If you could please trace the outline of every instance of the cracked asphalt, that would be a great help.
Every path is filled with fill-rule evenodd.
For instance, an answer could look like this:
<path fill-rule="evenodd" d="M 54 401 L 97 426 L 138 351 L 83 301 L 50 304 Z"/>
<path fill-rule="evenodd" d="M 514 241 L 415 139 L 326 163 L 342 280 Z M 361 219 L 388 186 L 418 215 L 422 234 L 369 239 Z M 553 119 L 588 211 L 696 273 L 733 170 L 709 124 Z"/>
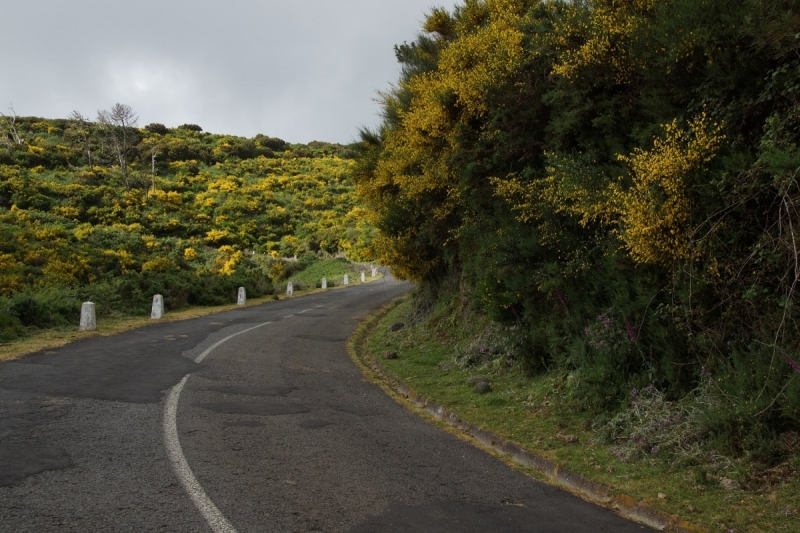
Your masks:
<path fill-rule="evenodd" d="M 167 393 L 189 374 L 177 404 L 177 428 L 182 453 L 206 495 L 237 532 L 349 531 L 354 532 L 634 532 L 648 529 L 519 473 L 502 462 L 415 416 L 366 380 L 348 356 L 345 344 L 359 320 L 411 287 L 390 279 L 179 322 L 161 323 L 113 336 L 88 339 L 0 365 L 0 531 L 18 532 L 81 531 L 213 531 L 181 485 L 166 452 L 162 424 Z M 199 365 L 193 360 L 214 343 L 263 322 L 273 322 L 232 338 L 218 346 Z"/>

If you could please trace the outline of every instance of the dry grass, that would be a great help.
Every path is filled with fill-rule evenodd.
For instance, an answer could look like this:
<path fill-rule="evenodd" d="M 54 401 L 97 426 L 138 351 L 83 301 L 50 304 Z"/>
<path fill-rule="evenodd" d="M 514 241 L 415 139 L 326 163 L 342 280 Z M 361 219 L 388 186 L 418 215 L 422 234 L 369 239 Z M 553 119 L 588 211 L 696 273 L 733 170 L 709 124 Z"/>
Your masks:
<path fill-rule="evenodd" d="M 108 336 L 138 328 L 145 327 L 158 323 L 186 320 L 242 308 L 234 303 L 220 306 L 197 306 L 166 313 L 162 319 L 155 321 L 147 317 L 130 317 L 98 319 L 97 330 L 91 331 L 79 331 L 74 327 L 67 327 L 38 330 L 24 338 L 0 344 L 0 362 L 11 361 L 32 353 L 51 350 L 81 339 L 102 336 Z M 258 298 L 248 299 L 246 307 L 266 304 L 276 301 L 273 295 Z M 324 289 L 308 289 L 300 291 L 295 291 L 294 298 L 322 292 Z M 339 290 L 347 287 L 339 285 L 326 290 Z M 367 283 L 380 280 L 382 275 L 373 279 L 367 278 Z M 282 295 L 277 299 L 284 300 L 290 297 Z"/>

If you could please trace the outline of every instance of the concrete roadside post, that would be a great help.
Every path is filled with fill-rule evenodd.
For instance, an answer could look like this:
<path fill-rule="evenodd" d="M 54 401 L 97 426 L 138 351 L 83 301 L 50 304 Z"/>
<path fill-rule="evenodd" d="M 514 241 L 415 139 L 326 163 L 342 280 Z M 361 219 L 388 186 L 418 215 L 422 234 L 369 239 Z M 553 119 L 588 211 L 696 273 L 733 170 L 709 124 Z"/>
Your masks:
<path fill-rule="evenodd" d="M 289 296 L 293 296 L 293 282 L 289 281 L 287 284 L 286 291 L 286 295 Z"/>
<path fill-rule="evenodd" d="M 345 274 L 344 277 L 343 281 L 343 285 L 349 285 L 349 278 L 348 274 Z"/>
<path fill-rule="evenodd" d="M 365 283 L 366 279 L 365 273 L 363 270 L 360 274 L 360 281 L 363 283 Z"/>
<path fill-rule="evenodd" d="M 91 331 L 96 330 L 96 319 L 95 304 L 92 302 L 83 302 L 81 309 L 80 325 L 79 327 L 80 331 Z"/>
<path fill-rule="evenodd" d="M 163 296 L 159 294 L 155 295 L 154 294 L 151 313 L 151 319 L 159 319 L 163 317 L 164 313 L 164 307 Z"/>
<path fill-rule="evenodd" d="M 246 292 L 245 287 L 239 287 L 238 291 L 237 300 L 237 305 L 242 306 L 246 305 Z"/>
<path fill-rule="evenodd" d="M 371 276 L 373 278 L 375 278 L 377 275 L 377 269 L 376 267 L 372 267 Z"/>
<path fill-rule="evenodd" d="M 327 279 L 324 277 L 323 276 L 321 283 L 321 288 L 323 289 L 327 289 Z"/>

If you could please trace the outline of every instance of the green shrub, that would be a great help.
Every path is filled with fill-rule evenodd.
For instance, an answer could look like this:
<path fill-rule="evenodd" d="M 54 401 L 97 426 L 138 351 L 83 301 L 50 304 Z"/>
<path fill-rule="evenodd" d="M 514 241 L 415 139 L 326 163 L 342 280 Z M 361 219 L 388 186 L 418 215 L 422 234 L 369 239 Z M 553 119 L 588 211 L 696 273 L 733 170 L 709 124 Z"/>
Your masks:
<path fill-rule="evenodd" d="M 151 123 L 144 127 L 148 131 L 152 133 L 163 135 L 167 134 L 169 131 L 167 127 L 163 124 L 159 123 Z"/>
<path fill-rule="evenodd" d="M 0 342 L 8 342 L 23 336 L 25 332 L 25 328 L 19 319 L 12 314 L 7 303 L 0 302 Z"/>

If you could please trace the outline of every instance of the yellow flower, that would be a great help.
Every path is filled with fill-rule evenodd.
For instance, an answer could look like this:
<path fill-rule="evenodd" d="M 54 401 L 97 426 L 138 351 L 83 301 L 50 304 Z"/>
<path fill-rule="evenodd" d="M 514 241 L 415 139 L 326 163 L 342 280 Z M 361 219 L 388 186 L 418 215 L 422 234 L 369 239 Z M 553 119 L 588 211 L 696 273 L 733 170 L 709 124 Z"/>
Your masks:
<path fill-rule="evenodd" d="M 677 120 L 664 126 L 665 138 L 655 140 L 653 148 L 647 151 L 638 149 L 628 156 L 618 155 L 619 160 L 627 163 L 632 173 L 633 185 L 628 191 L 622 191 L 618 186 L 614 186 L 614 194 L 621 216 L 621 235 L 633 259 L 642 263 L 667 263 L 676 259 L 687 259 L 691 256 L 689 248 L 692 230 L 690 180 L 692 175 L 713 159 L 724 138 L 721 125 L 710 122 L 704 113 L 690 123 L 688 130 L 680 129 Z"/>

